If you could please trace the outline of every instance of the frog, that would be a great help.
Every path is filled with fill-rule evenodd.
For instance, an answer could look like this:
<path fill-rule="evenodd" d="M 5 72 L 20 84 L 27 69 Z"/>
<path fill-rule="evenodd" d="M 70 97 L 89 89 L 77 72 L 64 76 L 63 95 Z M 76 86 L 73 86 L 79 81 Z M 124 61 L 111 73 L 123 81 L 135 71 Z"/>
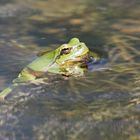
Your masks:
<path fill-rule="evenodd" d="M 35 83 L 40 79 L 48 73 L 58 74 L 69 77 L 70 76 L 78 77 L 79 76 L 83 76 L 85 72 L 87 67 L 86 63 L 90 56 L 90 58 L 94 58 L 94 60 L 98 60 L 99 58 L 99 56 L 95 53 L 90 51 L 89 49 L 84 42 L 79 42 L 81 41 L 77 38 L 72 38 L 69 42 L 61 45 L 57 48 L 55 50 L 44 52 L 41 54 L 34 60 L 26 66 L 23 69 L 18 75 L 17 78 L 12 81 L 12 84 L 1 92 L 0 93 L 0 99 L 3 100 L 11 93 L 14 88 L 23 83 L 30 83 L 34 82 Z"/>

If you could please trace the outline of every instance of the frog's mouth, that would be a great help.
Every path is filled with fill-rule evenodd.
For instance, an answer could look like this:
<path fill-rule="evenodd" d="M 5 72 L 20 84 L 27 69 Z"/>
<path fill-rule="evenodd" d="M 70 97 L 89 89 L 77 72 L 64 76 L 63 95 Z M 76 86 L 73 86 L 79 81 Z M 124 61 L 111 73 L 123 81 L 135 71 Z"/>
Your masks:
<path fill-rule="evenodd" d="M 90 55 L 89 57 L 89 53 L 76 57 L 75 59 L 70 59 L 64 62 L 62 65 L 76 65 L 74 64 L 82 65 L 86 65 L 86 63 L 89 59 Z"/>

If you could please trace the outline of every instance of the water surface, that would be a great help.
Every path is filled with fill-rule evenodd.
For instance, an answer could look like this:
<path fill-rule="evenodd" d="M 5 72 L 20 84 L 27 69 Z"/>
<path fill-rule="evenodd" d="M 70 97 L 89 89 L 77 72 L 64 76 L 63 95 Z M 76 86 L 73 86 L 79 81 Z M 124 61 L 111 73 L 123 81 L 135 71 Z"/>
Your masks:
<path fill-rule="evenodd" d="M 139 46 L 140 42 L 140 5 L 138 0 L 129 1 L 131 0 L 77 0 L 73 1 L 61 0 L 26 0 L 22 1 L 14 0 L 0 0 L 0 67 L 0 90 L 8 86 L 21 70 L 24 67 L 36 57 L 37 52 L 46 48 L 54 49 L 59 45 L 66 42 L 73 37 L 78 37 L 82 41 L 86 43 L 91 50 L 99 50 L 108 54 L 109 62 L 110 68 L 101 71 L 87 72 L 84 77 L 75 78 L 71 77 L 67 79 L 57 75 L 49 75 L 49 80 L 44 85 L 23 85 L 16 88 L 6 102 L 0 104 L 0 139 L 5 140 L 90 140 L 140 140 L 140 134 L 140 77 L 139 73 L 140 69 L 140 50 Z"/>

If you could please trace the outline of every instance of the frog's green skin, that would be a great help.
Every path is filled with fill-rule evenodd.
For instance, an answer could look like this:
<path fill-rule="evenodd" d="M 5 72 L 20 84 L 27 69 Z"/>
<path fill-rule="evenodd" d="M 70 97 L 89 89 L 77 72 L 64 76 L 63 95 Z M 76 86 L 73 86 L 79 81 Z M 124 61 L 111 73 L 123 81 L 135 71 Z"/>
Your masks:
<path fill-rule="evenodd" d="M 79 76 L 83 75 L 85 70 L 81 65 L 84 61 L 84 60 L 89 54 L 90 53 L 88 48 L 85 44 L 85 43 L 78 41 L 80 40 L 76 38 L 72 38 L 69 42 L 68 44 L 64 44 L 59 47 L 55 50 L 45 53 L 44 53 L 39 57 L 36 59 L 31 63 L 24 68 L 15 80 L 13 80 L 13 84 L 9 87 L 4 90 L 0 93 L 0 99 L 5 99 L 6 96 L 17 86 L 22 83 L 26 82 L 30 82 L 35 80 L 39 78 L 44 74 L 48 72 L 53 73 L 60 74 L 68 76 L 71 75 L 75 76 Z M 98 56 L 94 53 L 93 52 L 92 56 L 98 59 Z"/>

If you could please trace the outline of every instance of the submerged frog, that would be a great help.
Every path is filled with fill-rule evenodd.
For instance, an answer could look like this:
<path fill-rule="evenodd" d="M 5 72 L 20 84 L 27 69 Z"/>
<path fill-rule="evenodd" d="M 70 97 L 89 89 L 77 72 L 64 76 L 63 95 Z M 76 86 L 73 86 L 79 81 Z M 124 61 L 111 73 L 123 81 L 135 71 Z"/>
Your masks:
<path fill-rule="evenodd" d="M 14 80 L 13 79 L 13 84 L 9 87 L 3 90 L 0 94 L 0 99 L 5 99 L 6 96 L 17 86 L 23 83 L 28 82 L 32 82 L 32 81 L 36 82 L 36 79 L 38 79 L 47 73 L 52 73 L 59 74 L 67 76 L 81 76 L 83 75 L 85 70 L 86 70 L 86 63 L 90 56 L 91 57 L 95 59 L 93 60 L 98 60 L 99 58 L 97 54 L 93 52 L 90 52 L 87 46 L 82 42 L 80 42 L 78 38 L 72 38 L 69 42 L 68 44 L 64 44 L 59 47 L 55 50 L 48 52 L 44 53 L 39 57 L 29 64 L 19 73 L 18 77 Z"/>

